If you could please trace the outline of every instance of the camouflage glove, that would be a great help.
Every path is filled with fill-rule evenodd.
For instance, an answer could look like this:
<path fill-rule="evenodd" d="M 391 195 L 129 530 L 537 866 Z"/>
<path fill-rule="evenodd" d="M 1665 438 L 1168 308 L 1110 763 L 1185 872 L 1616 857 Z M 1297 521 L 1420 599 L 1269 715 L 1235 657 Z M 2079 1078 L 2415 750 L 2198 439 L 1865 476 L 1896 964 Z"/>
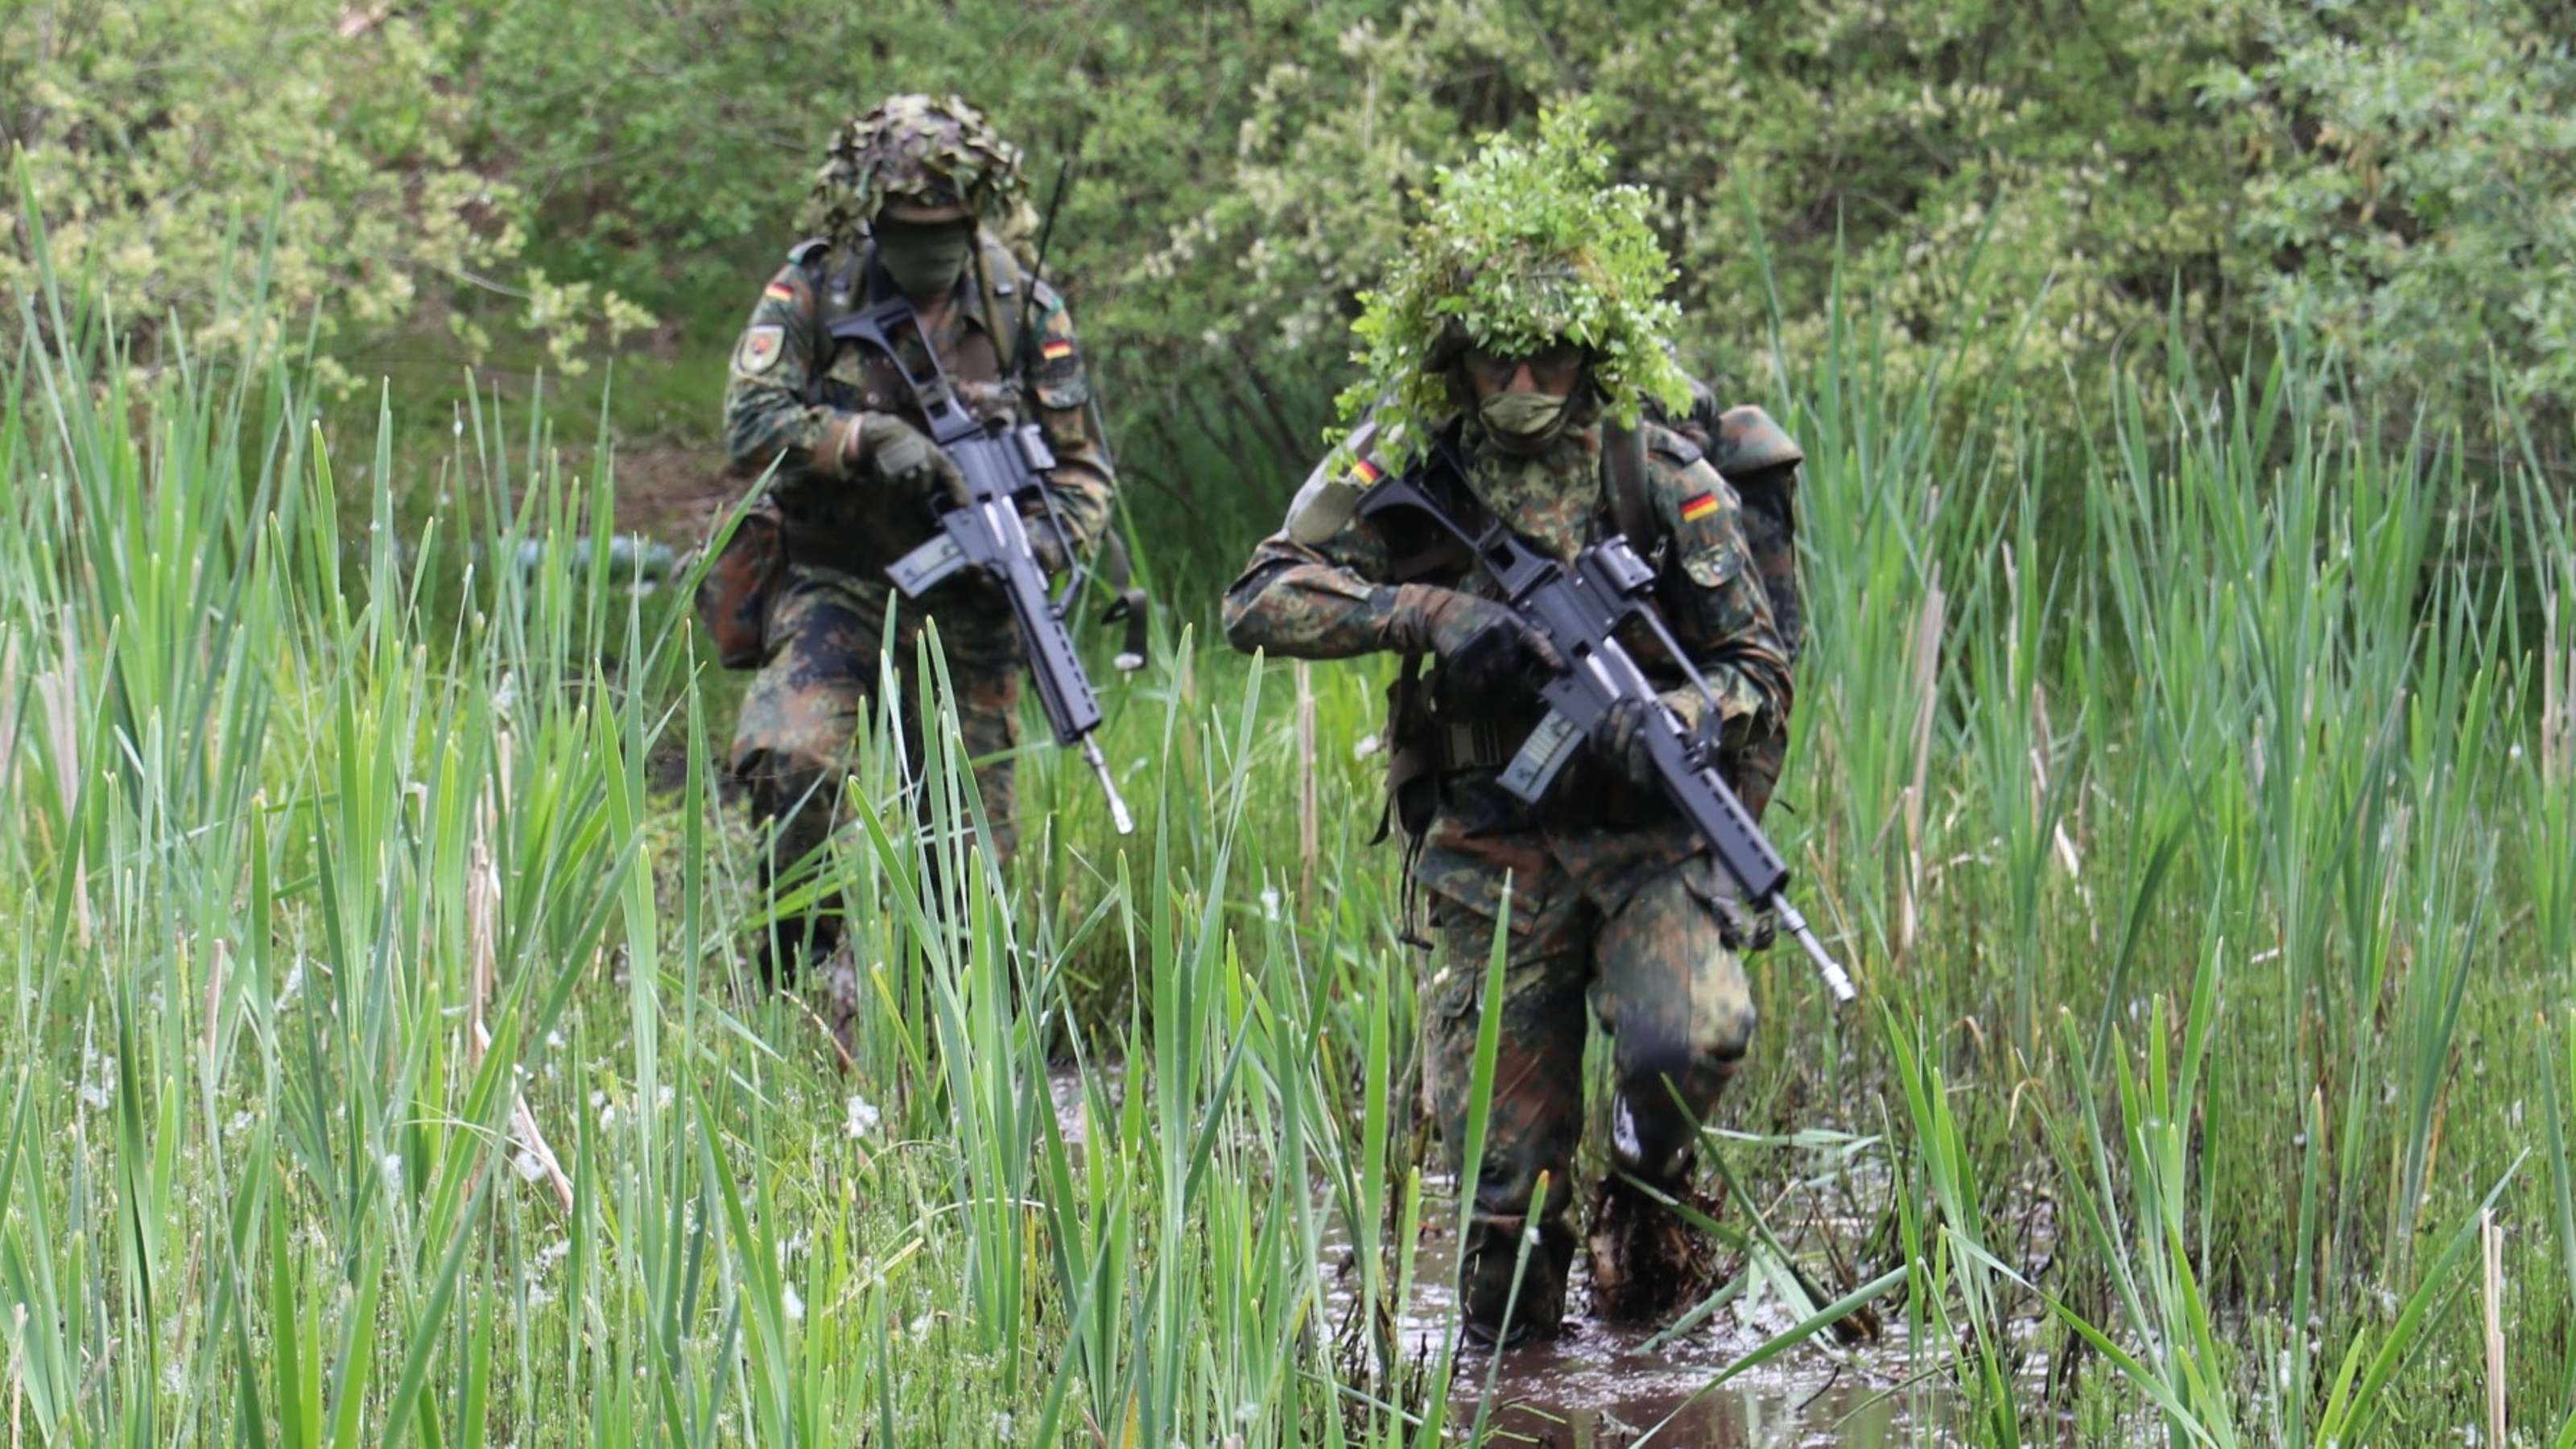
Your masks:
<path fill-rule="evenodd" d="M 1645 700 L 1623 699 L 1613 706 L 1596 725 L 1592 737 L 1599 758 L 1636 786 L 1651 787 L 1657 783 L 1656 770 L 1647 743 L 1647 727 L 1656 717 Z M 1703 759 L 1714 759 L 1717 751 L 1736 742 L 1734 738 L 1740 732 L 1732 720 L 1714 728 L 1705 717 L 1695 727 L 1688 724 L 1697 695 L 1695 688 L 1666 693 L 1660 702 L 1682 719 Z"/>
<path fill-rule="evenodd" d="M 1406 652 L 1430 652 L 1441 662 L 1443 694 L 1465 701 L 1531 687 L 1540 675 L 1562 672 L 1564 664 L 1547 638 L 1501 602 L 1438 586 L 1410 584 L 1398 587 L 1386 633 L 1390 646 Z"/>
<path fill-rule="evenodd" d="M 1657 783 L 1656 768 L 1648 746 L 1647 726 L 1654 721 L 1654 711 L 1646 701 L 1629 698 L 1617 701 L 1595 727 L 1592 738 L 1597 757 L 1633 785 L 1649 789 Z"/>
<path fill-rule="evenodd" d="M 1063 531 L 1051 516 L 1024 517 L 1024 527 L 1032 552 L 1043 571 L 1049 574 L 1063 573 L 1072 565 L 1074 552 Z"/>
<path fill-rule="evenodd" d="M 888 413 L 865 411 L 852 414 L 838 429 L 833 457 L 835 472 L 842 478 L 853 477 L 862 466 L 878 480 L 897 491 L 927 493 L 961 499 L 966 485 L 961 471 L 944 450 L 902 418 Z"/>
<path fill-rule="evenodd" d="M 1757 906 L 1730 904 L 1720 910 L 1721 937 L 1725 945 L 1739 953 L 1752 954 L 1768 949 L 1775 941 L 1777 934 L 1777 916 L 1767 905 Z"/>

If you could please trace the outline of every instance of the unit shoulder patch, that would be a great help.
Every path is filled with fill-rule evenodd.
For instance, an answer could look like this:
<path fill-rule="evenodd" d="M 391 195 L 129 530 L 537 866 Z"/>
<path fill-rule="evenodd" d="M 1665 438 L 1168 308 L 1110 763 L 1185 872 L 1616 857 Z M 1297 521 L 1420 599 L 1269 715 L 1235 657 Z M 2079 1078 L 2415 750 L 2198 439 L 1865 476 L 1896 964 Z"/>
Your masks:
<path fill-rule="evenodd" d="M 748 328 L 738 347 L 736 362 L 739 369 L 748 373 L 763 373 L 775 366 L 783 352 L 784 327 L 773 324 L 763 324 Z"/>

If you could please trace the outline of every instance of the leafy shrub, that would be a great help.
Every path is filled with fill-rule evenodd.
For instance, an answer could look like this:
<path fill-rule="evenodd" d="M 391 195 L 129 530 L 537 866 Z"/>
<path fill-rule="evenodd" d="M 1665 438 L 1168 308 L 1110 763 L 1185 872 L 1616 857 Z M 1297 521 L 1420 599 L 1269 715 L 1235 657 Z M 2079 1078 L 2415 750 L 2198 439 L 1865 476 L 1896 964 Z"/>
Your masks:
<path fill-rule="evenodd" d="M 2565 40 L 2514 7 L 2439 0 L 2380 19 L 2324 7 L 2284 6 L 2264 17 L 2264 60 L 2218 68 L 2203 83 L 2212 105 L 2248 119 L 2249 169 L 2242 226 L 2255 293 L 2274 315 L 2320 330 L 2365 380 L 2400 393 L 2430 390 L 2437 405 L 2475 405 L 2454 390 L 2497 382 L 2508 401 L 2563 423 L 2576 392 L 2576 63 Z"/>
<path fill-rule="evenodd" d="M 553 344 L 563 366 L 576 369 L 594 323 L 611 341 L 646 320 L 634 308 L 583 279 L 560 283 L 529 269 L 514 288 L 490 280 L 516 263 L 526 244 L 516 187 L 467 161 L 462 145 L 474 126 L 475 98 L 441 81 L 448 38 L 438 20 L 301 0 L 251 0 L 212 7 L 183 0 L 72 0 L 21 14 L 0 30 L 0 139 L 19 157 L 23 175 L 0 211 L 0 287 L 19 294 L 35 289 L 38 221 L 57 270 L 95 286 L 146 348 L 172 313 L 189 316 L 193 346 L 242 350 L 253 325 L 271 331 L 311 317 L 333 380 L 327 343 L 346 333 L 393 328 L 461 285 L 507 291 L 522 303 L 518 321 Z M 245 277 L 262 279 L 273 304 L 265 310 L 236 306 Z M 490 341 L 477 324 L 451 311 L 451 325 L 477 353 Z M 0 328 L 19 324 L 13 305 Z"/>

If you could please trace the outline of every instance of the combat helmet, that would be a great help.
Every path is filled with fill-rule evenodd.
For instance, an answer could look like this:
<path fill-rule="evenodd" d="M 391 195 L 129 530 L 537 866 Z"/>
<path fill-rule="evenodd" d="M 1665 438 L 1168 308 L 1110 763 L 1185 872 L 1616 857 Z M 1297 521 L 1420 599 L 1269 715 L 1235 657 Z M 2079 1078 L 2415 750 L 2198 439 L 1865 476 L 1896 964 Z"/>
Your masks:
<path fill-rule="evenodd" d="M 1623 425 L 1634 426 L 1649 400 L 1676 410 L 1687 404 L 1689 383 L 1665 341 L 1678 321 L 1678 308 L 1662 294 L 1673 278 L 1669 263 L 1647 220 L 1651 199 L 1640 187 L 1607 184 L 1608 152 L 1591 133 L 1589 111 L 1579 104 L 1543 111 L 1534 140 L 1489 135 L 1471 162 L 1440 169 L 1423 213 L 1379 288 L 1362 295 L 1363 315 L 1353 324 L 1366 374 L 1339 398 L 1345 425 L 1368 415 L 1378 422 L 1373 449 L 1385 465 L 1399 468 L 1457 405 L 1452 364 L 1472 345 L 1508 354 L 1534 351 L 1562 339 L 1586 349 L 1590 382 L 1604 411 Z"/>
<path fill-rule="evenodd" d="M 979 110 L 959 96 L 897 95 L 838 127 L 808 199 L 808 229 L 840 243 L 863 234 L 879 215 L 910 221 L 940 221 L 977 217 L 996 223 L 1010 219 L 1025 191 L 1020 149 L 1003 140 Z"/>

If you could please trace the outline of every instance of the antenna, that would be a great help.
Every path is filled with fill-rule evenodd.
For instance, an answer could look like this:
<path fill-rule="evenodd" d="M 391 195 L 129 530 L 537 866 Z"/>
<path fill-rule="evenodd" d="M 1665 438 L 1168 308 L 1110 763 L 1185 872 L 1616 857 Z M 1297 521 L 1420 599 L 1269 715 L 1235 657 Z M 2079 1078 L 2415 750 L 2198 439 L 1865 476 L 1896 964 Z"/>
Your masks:
<path fill-rule="evenodd" d="M 1065 152 L 1059 163 L 1057 181 L 1042 222 L 1038 243 L 1022 298 L 1021 312 L 1015 335 L 1021 347 L 1020 369 L 1025 376 L 1031 369 L 1030 360 L 1036 346 L 1031 329 L 1035 294 L 1042 278 L 1055 224 L 1073 179 L 1083 135 L 1077 132 L 1073 146 Z"/>

